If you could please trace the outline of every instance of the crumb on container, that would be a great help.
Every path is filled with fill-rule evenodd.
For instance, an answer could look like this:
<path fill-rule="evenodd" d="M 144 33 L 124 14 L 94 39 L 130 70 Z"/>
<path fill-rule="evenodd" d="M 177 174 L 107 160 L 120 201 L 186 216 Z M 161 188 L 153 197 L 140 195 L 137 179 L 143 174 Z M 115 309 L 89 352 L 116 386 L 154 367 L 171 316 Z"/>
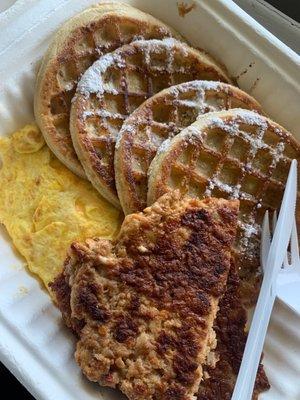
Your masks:
<path fill-rule="evenodd" d="M 179 16 L 184 18 L 186 14 L 190 13 L 194 8 L 195 10 L 196 5 L 194 1 L 190 2 L 192 3 L 178 2 L 177 1 L 177 5 Z"/>

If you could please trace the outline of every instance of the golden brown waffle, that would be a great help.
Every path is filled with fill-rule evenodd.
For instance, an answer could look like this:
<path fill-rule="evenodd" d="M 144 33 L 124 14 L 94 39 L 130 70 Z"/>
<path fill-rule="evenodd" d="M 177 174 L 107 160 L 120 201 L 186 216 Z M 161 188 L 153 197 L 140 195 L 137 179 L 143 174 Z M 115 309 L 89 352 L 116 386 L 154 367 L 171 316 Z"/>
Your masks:
<path fill-rule="evenodd" d="M 86 176 L 74 150 L 69 130 L 69 117 L 72 98 L 75 92 L 78 79 L 92 63 L 102 55 L 112 51 L 124 44 L 140 38 L 155 38 L 159 39 L 172 36 L 181 37 L 169 27 L 151 16 L 123 3 L 102 3 L 86 10 L 67 21 L 57 33 L 46 54 L 38 74 L 35 96 L 35 116 L 38 124 L 43 133 L 48 145 L 60 160 L 75 173 L 82 177 Z"/>
<path fill-rule="evenodd" d="M 125 120 L 118 138 L 115 153 L 115 176 L 118 195 L 125 214 L 143 210 L 146 206 L 147 200 L 147 174 L 149 166 L 159 147 L 165 139 L 175 136 L 184 128 L 192 124 L 202 114 L 213 111 L 237 108 L 252 109 L 261 112 L 261 106 L 250 96 L 236 87 L 224 83 L 211 81 L 192 81 L 168 88 L 160 92 L 146 101 Z"/>
<path fill-rule="evenodd" d="M 140 40 L 124 46 L 102 57 L 89 68 L 80 80 L 72 105 L 70 123 L 70 128 L 74 146 L 80 160 L 90 181 L 101 194 L 115 206 L 120 207 L 115 185 L 114 170 L 114 150 L 116 138 L 125 118 L 149 97 L 167 87 L 183 82 L 198 79 L 229 81 L 225 71 L 205 53 L 193 49 L 187 45 L 172 38 L 161 40 Z"/>
<path fill-rule="evenodd" d="M 210 113 L 203 116 L 172 139 L 165 140 L 150 166 L 148 186 L 148 204 L 151 204 L 163 194 L 174 188 L 179 188 L 183 191 L 200 198 L 210 196 L 226 198 L 235 198 L 240 200 L 239 224 L 237 240 L 235 245 L 238 263 L 244 283 L 245 296 L 255 295 L 255 287 L 259 265 L 260 225 L 266 209 L 274 210 L 279 209 L 290 164 L 293 158 L 300 159 L 300 146 L 289 132 L 271 120 L 254 112 L 240 109 Z"/>

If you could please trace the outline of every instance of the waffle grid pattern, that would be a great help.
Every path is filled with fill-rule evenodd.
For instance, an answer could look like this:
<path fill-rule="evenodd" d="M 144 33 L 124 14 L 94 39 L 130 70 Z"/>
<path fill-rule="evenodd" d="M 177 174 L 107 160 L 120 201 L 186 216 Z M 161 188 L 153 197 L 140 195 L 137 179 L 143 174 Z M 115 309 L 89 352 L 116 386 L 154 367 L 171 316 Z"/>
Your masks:
<path fill-rule="evenodd" d="M 35 100 L 35 111 L 36 119 L 44 135 L 48 145 L 60 160 L 75 173 L 84 178 L 86 174 L 76 154 L 70 132 L 70 114 L 72 99 L 76 92 L 77 82 L 88 68 L 101 56 L 135 40 L 146 39 L 160 39 L 172 37 L 180 37 L 175 31 L 152 17 L 128 6 L 122 5 L 101 3 L 101 4 L 86 10 L 75 18 L 69 21 L 63 26 L 54 39 L 46 54 L 38 76 Z"/>
<path fill-rule="evenodd" d="M 168 184 L 172 188 L 179 187 L 185 192 L 202 197 L 210 196 L 240 199 L 239 232 L 237 240 L 237 251 L 242 254 L 247 252 L 247 259 L 257 255 L 259 244 L 260 226 L 264 213 L 268 209 L 274 210 L 278 208 L 281 201 L 290 164 L 293 158 L 299 158 L 299 150 L 284 132 L 272 126 L 267 122 L 256 125 L 251 125 L 242 121 L 232 120 L 227 124 L 217 118 L 204 130 L 200 140 L 192 132 L 182 145 L 184 149 L 179 158 L 173 161 Z"/>
<path fill-rule="evenodd" d="M 215 111 L 241 107 L 240 108 L 261 110 L 258 104 L 244 93 L 244 99 L 240 92 L 236 92 L 234 88 L 218 82 L 200 81 L 189 82 L 170 89 L 159 97 L 154 101 L 149 100 L 142 109 L 137 110 L 124 124 L 119 139 L 120 146 L 124 148 L 121 151 L 125 164 L 126 174 L 130 175 L 130 180 L 127 181 L 128 188 L 139 203 L 139 210 L 132 209 L 131 212 L 141 210 L 146 206 L 147 192 L 147 175 L 150 164 L 156 153 L 163 141 L 176 135 L 183 129 L 192 124 L 201 115 L 206 113 Z"/>
<path fill-rule="evenodd" d="M 85 111 L 84 116 L 88 126 L 91 122 L 94 128 L 93 131 L 96 135 L 88 135 L 91 141 L 101 138 L 106 141 L 110 135 L 116 140 L 115 126 L 117 121 L 120 128 L 123 120 L 145 100 L 166 87 L 175 85 L 178 81 L 179 74 L 182 81 L 186 81 L 191 79 L 193 75 L 188 69 L 183 72 L 182 67 L 177 68 L 173 67 L 174 51 L 181 53 L 174 48 L 170 51 L 170 47 L 157 45 L 156 48 L 159 53 L 155 52 L 151 52 L 151 45 L 146 45 L 142 46 L 135 46 L 128 50 L 131 54 L 122 53 L 122 61 L 110 66 L 105 72 L 103 78 L 104 83 L 107 82 L 104 94 L 93 96 L 91 101 L 92 109 Z M 160 56 L 162 65 L 157 64 L 154 55 Z M 162 64 L 166 61 L 166 66 Z M 96 129 L 100 126 L 99 130 Z"/>
<path fill-rule="evenodd" d="M 129 21 L 125 21 L 119 18 L 115 18 L 114 20 L 110 19 L 106 22 L 104 21 L 102 26 L 96 31 L 85 32 L 81 40 L 73 47 L 70 50 L 66 57 L 61 59 L 60 63 L 56 76 L 57 85 L 55 85 L 55 90 L 50 94 L 51 98 L 50 102 L 51 106 L 51 115 L 53 119 L 53 123 L 60 137 L 66 139 L 70 144 L 71 142 L 69 131 L 69 117 L 71 105 L 71 101 L 74 96 L 78 79 L 98 58 L 107 53 L 111 52 L 132 40 L 144 37 L 149 37 L 153 38 L 170 36 L 163 28 L 147 32 L 144 25 L 140 26 L 137 24 Z"/>
<path fill-rule="evenodd" d="M 197 78 L 202 79 L 218 79 L 219 75 L 213 68 L 207 67 L 194 55 L 194 51 L 184 44 L 169 38 L 164 40 L 138 41 L 124 47 L 111 54 L 112 63 L 108 63 L 108 57 L 101 58 L 92 68 L 97 64 L 96 68 L 100 67 L 99 81 L 103 90 L 93 94 L 83 86 L 84 76 L 79 85 L 79 90 L 77 94 L 77 101 L 84 101 L 84 111 L 82 115 L 78 113 L 76 117 L 83 120 L 83 129 L 78 134 L 79 141 L 88 143 L 87 147 L 97 154 L 97 159 L 93 159 L 93 168 L 99 171 L 106 167 L 113 175 L 113 158 L 115 142 L 124 120 L 130 114 L 149 97 L 165 88 L 184 82 L 192 81 Z M 111 184 L 111 188 L 116 195 L 115 185 Z M 103 173 L 102 179 L 107 174 Z"/>

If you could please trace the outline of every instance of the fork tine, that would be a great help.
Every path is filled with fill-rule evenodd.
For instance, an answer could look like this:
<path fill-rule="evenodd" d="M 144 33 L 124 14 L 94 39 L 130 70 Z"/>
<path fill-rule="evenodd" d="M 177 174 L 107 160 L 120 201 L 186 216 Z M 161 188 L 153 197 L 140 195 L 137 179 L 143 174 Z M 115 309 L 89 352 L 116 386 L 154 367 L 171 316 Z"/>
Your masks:
<path fill-rule="evenodd" d="M 268 209 L 265 213 L 262 225 L 261 240 L 260 254 L 261 264 L 264 271 L 266 265 L 269 251 L 271 242 L 270 231 L 269 218 L 269 214 Z"/>
<path fill-rule="evenodd" d="M 286 253 L 283 263 L 283 267 L 285 268 L 290 266 L 289 265 L 288 253 Z"/>
<path fill-rule="evenodd" d="M 277 222 L 277 211 L 275 210 L 273 214 L 272 223 L 272 228 L 273 232 L 274 232 Z M 289 265 L 288 253 L 287 252 L 284 258 L 283 265 L 284 267 L 288 267 Z"/>
<path fill-rule="evenodd" d="M 276 227 L 277 221 L 277 213 L 276 209 L 273 213 L 272 222 L 272 233 L 274 233 Z"/>
<path fill-rule="evenodd" d="M 297 227 L 296 220 L 295 218 L 292 230 L 291 243 L 291 258 L 292 264 L 297 263 L 299 263 L 299 246 L 298 242 Z"/>

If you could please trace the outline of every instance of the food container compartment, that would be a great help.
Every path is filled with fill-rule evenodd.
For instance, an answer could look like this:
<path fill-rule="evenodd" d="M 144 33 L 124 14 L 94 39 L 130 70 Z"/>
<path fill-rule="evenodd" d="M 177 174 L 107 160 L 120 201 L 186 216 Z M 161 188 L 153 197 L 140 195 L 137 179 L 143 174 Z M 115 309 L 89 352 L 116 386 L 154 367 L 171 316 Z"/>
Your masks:
<path fill-rule="evenodd" d="M 1 226 L 0 235 L 0 252 L 1 256 L 0 279 L 0 359 L 37 399 L 49 400 L 54 399 L 92 399 L 115 400 L 124 398 L 119 392 L 101 388 L 83 378 L 73 358 L 75 340 L 61 322 L 60 314 L 39 282 L 25 270 L 23 259 L 15 252 L 5 231 Z M 208 0 L 194 1 L 192 10 L 183 17 L 179 15 L 176 0 L 136 0 L 129 3 L 171 25 L 189 40 L 193 46 L 204 48 L 228 67 L 230 73 L 237 81 L 240 87 L 258 99 L 262 104 L 266 113 L 291 131 L 300 140 L 299 106 L 300 96 L 300 57 L 263 28 L 230 0 Z M 92 4 L 96 0 L 18 0 L 8 9 L 0 8 L 0 54 L 1 58 L 0 69 L 0 134 L 5 135 L 33 120 L 33 99 L 35 76 L 39 63 L 53 33 L 63 21 Z M 299 376 L 300 372 L 300 318 L 281 303 L 276 303 L 265 346 L 265 365 L 272 389 L 261 395 L 260 400 L 295 400 L 300 398 Z"/>

